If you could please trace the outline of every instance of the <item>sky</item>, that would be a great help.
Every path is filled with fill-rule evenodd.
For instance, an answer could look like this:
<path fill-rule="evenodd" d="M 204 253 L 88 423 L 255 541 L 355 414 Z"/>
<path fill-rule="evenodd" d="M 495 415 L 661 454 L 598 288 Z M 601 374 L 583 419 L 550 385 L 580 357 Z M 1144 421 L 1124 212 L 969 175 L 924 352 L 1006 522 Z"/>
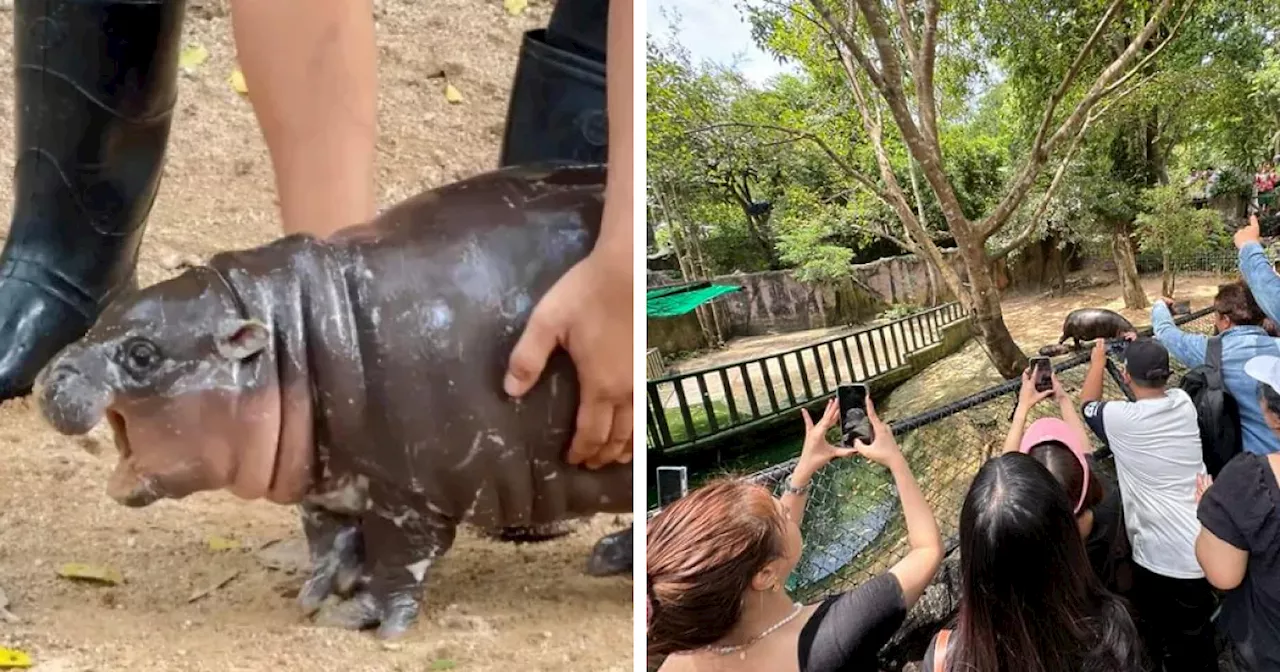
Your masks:
<path fill-rule="evenodd" d="M 689 50 L 695 62 L 706 60 L 729 66 L 739 56 L 739 71 L 753 83 L 761 84 L 771 76 L 793 69 L 778 63 L 754 45 L 749 26 L 735 8 L 733 0 L 647 0 L 646 5 L 646 31 L 654 37 L 666 41 L 670 31 L 670 23 L 661 15 L 660 8 L 677 11 L 680 16 L 678 42 Z"/>

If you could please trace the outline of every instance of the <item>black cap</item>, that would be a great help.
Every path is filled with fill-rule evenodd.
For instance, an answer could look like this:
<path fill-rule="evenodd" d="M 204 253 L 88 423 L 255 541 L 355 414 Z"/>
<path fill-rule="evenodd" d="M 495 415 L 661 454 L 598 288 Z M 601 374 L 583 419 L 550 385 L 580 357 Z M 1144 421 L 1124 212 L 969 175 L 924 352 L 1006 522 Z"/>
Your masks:
<path fill-rule="evenodd" d="M 1150 338 L 1138 338 L 1127 345 L 1124 354 L 1125 365 L 1130 377 L 1139 382 L 1161 384 L 1165 382 L 1172 373 L 1167 349 L 1159 342 Z"/>

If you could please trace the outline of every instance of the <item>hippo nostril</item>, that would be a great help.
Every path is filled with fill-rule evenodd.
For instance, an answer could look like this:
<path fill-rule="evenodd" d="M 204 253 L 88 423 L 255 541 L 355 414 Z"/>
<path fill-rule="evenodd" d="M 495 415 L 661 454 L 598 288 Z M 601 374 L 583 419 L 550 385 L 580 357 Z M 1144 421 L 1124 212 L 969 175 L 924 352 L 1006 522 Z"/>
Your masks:
<path fill-rule="evenodd" d="M 60 434 L 77 435 L 86 433 L 97 424 L 111 397 L 109 390 L 94 384 L 77 369 L 64 364 L 46 368 L 37 379 L 35 387 L 36 397 L 42 415 Z"/>

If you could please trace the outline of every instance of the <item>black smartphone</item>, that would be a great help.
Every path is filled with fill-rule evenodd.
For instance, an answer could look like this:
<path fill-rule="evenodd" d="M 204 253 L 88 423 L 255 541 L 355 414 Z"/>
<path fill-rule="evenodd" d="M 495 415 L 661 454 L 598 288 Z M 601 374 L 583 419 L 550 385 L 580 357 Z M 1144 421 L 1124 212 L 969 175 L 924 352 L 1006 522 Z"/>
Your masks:
<path fill-rule="evenodd" d="M 860 440 L 864 443 L 869 444 L 874 441 L 875 436 L 867 414 L 867 408 L 868 388 L 862 384 L 842 384 L 837 387 L 842 443 L 846 446 L 852 446 L 855 440 Z"/>
<path fill-rule="evenodd" d="M 1044 392 L 1050 390 L 1053 386 L 1051 377 L 1052 373 L 1052 369 L 1051 360 L 1046 357 L 1033 357 L 1031 361 L 1032 374 L 1036 392 Z"/>
<path fill-rule="evenodd" d="M 656 470 L 656 488 L 660 507 L 664 507 L 683 497 L 688 492 L 688 485 L 687 468 L 683 466 L 659 466 Z"/>

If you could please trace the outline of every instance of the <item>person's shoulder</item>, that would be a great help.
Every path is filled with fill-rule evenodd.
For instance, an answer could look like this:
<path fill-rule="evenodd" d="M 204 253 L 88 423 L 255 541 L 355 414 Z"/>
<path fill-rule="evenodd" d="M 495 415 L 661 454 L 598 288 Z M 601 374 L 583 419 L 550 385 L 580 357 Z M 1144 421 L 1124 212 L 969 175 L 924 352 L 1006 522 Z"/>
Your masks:
<path fill-rule="evenodd" d="M 1225 464 L 1214 481 L 1214 485 L 1222 485 L 1218 492 L 1230 492 L 1233 498 L 1243 492 L 1247 492 L 1252 488 L 1265 483 L 1264 478 L 1271 475 L 1270 463 L 1266 456 L 1258 455 L 1246 451 L 1242 451 Z"/>

